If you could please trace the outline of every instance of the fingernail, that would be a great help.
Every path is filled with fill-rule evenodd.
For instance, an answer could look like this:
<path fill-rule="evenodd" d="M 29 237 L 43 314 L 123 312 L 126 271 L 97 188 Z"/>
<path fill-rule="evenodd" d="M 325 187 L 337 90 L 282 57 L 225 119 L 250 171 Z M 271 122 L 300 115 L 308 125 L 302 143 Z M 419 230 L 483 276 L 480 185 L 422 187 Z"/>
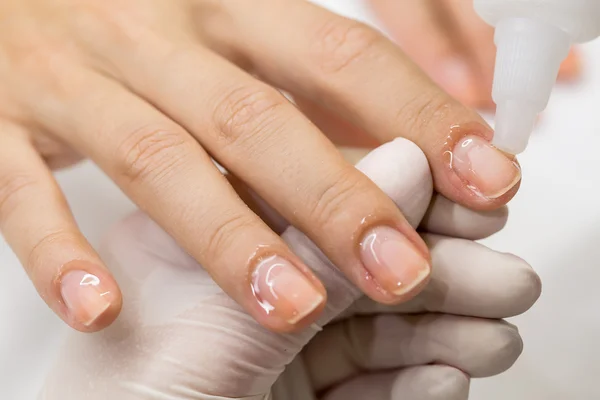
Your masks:
<path fill-rule="evenodd" d="M 491 199 L 497 198 L 505 194 L 517 184 L 521 178 L 521 173 L 520 169 L 516 163 L 494 147 L 486 140 L 478 136 L 467 136 L 458 142 L 453 151 L 451 164 L 453 169 L 460 178 L 467 182 L 469 188 L 478 194 Z"/>
<path fill-rule="evenodd" d="M 76 320 L 83 325 L 89 327 L 112 305 L 106 297 L 111 292 L 104 289 L 101 280 L 96 276 L 80 270 L 76 270 L 67 272 L 60 280 L 62 298 L 69 311 Z"/>
<path fill-rule="evenodd" d="M 290 324 L 296 324 L 317 309 L 323 302 L 325 298 L 313 285 L 305 275 L 301 272 L 290 262 L 279 256 L 270 256 L 261 260 L 252 274 L 252 291 L 265 311 L 270 314 L 276 314 Z"/>
<path fill-rule="evenodd" d="M 425 280 L 430 275 L 430 267 L 428 262 L 405 236 L 391 227 L 382 226 L 372 229 L 366 233 L 360 244 L 361 259 L 365 267 L 383 289 L 396 295 L 403 295 L 409 292 Z"/>

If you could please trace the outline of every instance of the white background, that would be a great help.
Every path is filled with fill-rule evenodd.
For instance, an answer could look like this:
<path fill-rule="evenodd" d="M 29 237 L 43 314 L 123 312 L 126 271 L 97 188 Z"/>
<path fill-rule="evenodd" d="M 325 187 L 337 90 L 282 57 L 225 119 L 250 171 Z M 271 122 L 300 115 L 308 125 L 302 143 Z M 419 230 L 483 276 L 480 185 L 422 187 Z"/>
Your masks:
<path fill-rule="evenodd" d="M 600 210 L 598 206 L 600 158 L 600 41 L 584 46 L 585 74 L 583 82 L 575 86 L 557 88 L 527 152 L 520 159 L 523 169 L 523 185 L 518 195 L 510 205 L 511 215 L 506 230 L 485 242 L 496 249 L 514 253 L 528 260 L 539 272 L 544 283 L 544 293 L 537 305 L 527 314 L 514 320 L 519 326 L 525 341 L 525 352 L 512 370 L 498 377 L 475 382 L 471 398 L 477 400 L 600 400 L 600 274 L 598 270 L 600 251 Z M 11 251 L 0 238 L 0 399 L 15 400 L 34 399 L 51 358 L 67 329 L 46 307 L 38 297 Z M 93 166 L 87 163 L 72 170 L 59 173 L 58 178 L 67 195 L 80 226 L 93 244 L 97 244 L 106 229 L 133 208 L 116 187 Z M 358 18 L 368 19 L 368 15 L 354 1 L 336 0 L 320 0 L 336 10 Z"/>

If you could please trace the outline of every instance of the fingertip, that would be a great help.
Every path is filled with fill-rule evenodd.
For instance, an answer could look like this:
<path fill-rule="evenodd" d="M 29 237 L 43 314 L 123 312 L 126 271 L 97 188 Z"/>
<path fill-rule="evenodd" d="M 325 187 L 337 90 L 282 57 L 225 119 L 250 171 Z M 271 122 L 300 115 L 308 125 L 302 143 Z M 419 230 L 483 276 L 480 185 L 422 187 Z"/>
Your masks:
<path fill-rule="evenodd" d="M 471 367 L 471 376 L 475 378 L 489 377 L 497 375 L 509 369 L 517 360 L 522 353 L 523 349 L 523 341 L 517 329 L 514 325 L 501 321 L 486 325 L 480 324 L 481 331 L 479 332 L 480 340 L 485 340 L 485 346 L 481 346 L 482 355 L 481 360 L 486 362 Z"/>
<path fill-rule="evenodd" d="M 122 295 L 118 285 L 114 278 L 107 269 L 93 262 L 79 260 L 73 260 L 62 267 L 54 283 L 55 291 L 58 301 L 58 313 L 71 327 L 82 332 L 95 332 L 103 329 L 112 324 L 118 316 L 122 307 Z"/>
<path fill-rule="evenodd" d="M 436 195 L 433 199 L 427 212 L 421 223 L 421 229 L 431 233 L 473 240 L 479 240 L 490 236 L 502 230 L 506 224 L 508 219 L 509 210 L 507 206 L 501 206 L 495 209 L 486 211 L 479 211 L 471 209 L 456 203 L 441 195 Z"/>
<path fill-rule="evenodd" d="M 451 126 L 446 137 L 438 136 L 437 140 L 422 144 L 428 148 L 426 152 L 429 156 L 436 189 L 445 196 L 454 201 L 475 210 L 492 210 L 502 207 L 518 192 L 522 178 L 521 168 L 514 156 L 508 155 L 500 151 L 492 145 L 493 131 L 484 122 L 472 121 Z"/>
<path fill-rule="evenodd" d="M 506 254 L 510 259 L 512 268 L 507 268 L 509 283 L 506 287 L 510 288 L 509 298 L 513 299 L 512 303 L 514 308 L 511 311 L 510 316 L 520 315 L 530 309 L 538 300 L 542 293 L 542 282 L 541 278 L 529 263 L 517 256 L 510 254 Z"/>

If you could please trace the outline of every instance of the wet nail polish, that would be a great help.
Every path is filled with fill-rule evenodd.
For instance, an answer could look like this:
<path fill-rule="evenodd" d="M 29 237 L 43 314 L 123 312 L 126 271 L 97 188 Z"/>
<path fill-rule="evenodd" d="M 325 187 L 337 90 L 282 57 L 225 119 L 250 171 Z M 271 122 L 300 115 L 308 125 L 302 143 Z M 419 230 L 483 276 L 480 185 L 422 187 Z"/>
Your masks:
<path fill-rule="evenodd" d="M 264 258 L 258 263 L 252 275 L 251 283 L 253 292 L 260 304 L 267 313 L 276 315 L 283 319 L 290 324 L 296 324 L 317 309 L 323 302 L 325 298 L 314 286 L 305 275 L 286 259 L 276 255 Z"/>
<path fill-rule="evenodd" d="M 360 255 L 365 267 L 384 290 L 396 295 L 403 295 L 409 292 L 425 280 L 430 275 L 430 267 L 427 261 L 410 241 L 398 231 L 390 227 L 383 226 L 370 229 L 364 236 L 360 244 Z"/>
<path fill-rule="evenodd" d="M 457 142 L 453 150 L 451 165 L 453 169 L 460 178 L 467 182 L 468 186 L 476 193 L 487 198 L 494 199 L 503 195 L 515 186 L 521 179 L 521 173 L 520 169 L 516 163 L 494 147 L 486 140 L 478 136 L 467 136 Z"/>
<path fill-rule="evenodd" d="M 107 296 L 111 293 L 104 286 L 98 277 L 85 271 L 75 270 L 66 273 L 60 280 L 60 289 L 62 298 L 69 311 L 78 322 L 85 326 L 91 326 L 111 305 Z"/>

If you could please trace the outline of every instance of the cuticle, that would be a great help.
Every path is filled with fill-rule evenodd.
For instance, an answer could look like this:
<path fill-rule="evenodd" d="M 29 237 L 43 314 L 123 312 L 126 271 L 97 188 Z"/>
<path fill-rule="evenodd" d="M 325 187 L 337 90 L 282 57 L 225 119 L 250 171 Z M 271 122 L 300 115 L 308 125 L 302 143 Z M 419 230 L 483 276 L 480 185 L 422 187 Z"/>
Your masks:
<path fill-rule="evenodd" d="M 414 241 L 412 237 L 405 235 L 402 230 L 402 226 L 396 222 L 394 218 L 381 218 L 378 213 L 372 213 L 363 218 L 361 222 L 352 235 L 352 239 L 355 256 L 359 260 L 362 270 L 360 274 L 362 277 L 367 276 L 375 285 L 377 291 L 385 295 L 392 297 L 397 297 L 382 286 L 368 270 L 363 263 L 360 254 L 360 250 L 362 246 L 362 241 L 367 232 L 378 227 L 387 227 L 399 232 L 404 236 L 412 243 L 414 247 L 423 257 L 429 263 L 431 263 L 429 254 L 423 254 L 421 247 Z"/>
<path fill-rule="evenodd" d="M 368 231 L 377 227 L 388 227 L 399 232 L 409 240 L 425 259 L 429 260 L 429 254 L 423 254 L 420 248 L 421 248 L 420 243 L 417 243 L 411 235 L 405 235 L 403 231 L 403 225 L 397 222 L 395 218 L 391 217 L 387 217 L 381 218 L 379 213 L 375 212 L 364 217 L 355 231 L 352 236 L 352 240 L 355 254 L 360 261 L 360 254 L 359 254 L 363 238 Z"/>
<path fill-rule="evenodd" d="M 473 196 L 485 199 L 490 199 L 484 195 L 466 179 L 465 179 L 454 171 L 454 149 L 457 144 L 466 137 L 471 136 L 476 136 L 481 138 L 488 142 L 492 146 L 491 141 L 493 137 L 493 131 L 488 125 L 473 121 L 468 123 L 452 125 L 443 146 L 443 164 L 445 169 L 456 177 L 462 184 L 468 188 Z M 462 189 L 454 180 L 450 180 L 457 189 Z"/>
<path fill-rule="evenodd" d="M 453 160 L 454 148 L 458 142 L 468 136 L 477 136 L 491 143 L 491 140 L 493 136 L 493 130 L 482 123 L 476 122 L 469 122 L 462 124 L 458 124 L 450 126 L 449 133 L 443 145 L 443 156 L 449 158 L 444 164 L 449 171 L 453 172 Z"/>
<path fill-rule="evenodd" d="M 246 265 L 248 265 L 246 277 L 246 286 L 250 291 L 252 297 L 257 301 L 260 308 L 267 315 L 272 315 L 272 310 L 276 316 L 277 314 L 275 307 L 257 293 L 253 279 L 256 271 L 262 261 L 271 257 L 279 257 L 291 263 L 298 271 L 302 273 L 305 277 L 313 286 L 317 290 L 321 292 L 322 285 L 311 269 L 302 262 L 295 254 L 291 253 L 279 245 L 258 245 L 255 251 L 249 257 Z M 272 307 L 272 309 L 267 308 Z"/>
<path fill-rule="evenodd" d="M 246 265 L 248 264 L 246 281 L 252 285 L 252 277 L 257 268 L 264 259 L 276 256 L 284 259 L 289 262 L 305 275 L 307 275 L 302 267 L 301 269 L 296 256 L 292 257 L 289 256 L 289 252 L 284 250 L 281 246 L 275 245 L 258 245 L 256 249 L 248 258 Z M 288 254 L 285 256 L 281 254 Z"/>
<path fill-rule="evenodd" d="M 73 259 L 63 264 L 58 268 L 56 273 L 53 278 L 51 287 L 56 299 L 58 299 L 59 304 L 64 304 L 61 292 L 61 286 L 63 278 L 70 272 L 76 270 L 82 270 L 88 273 L 90 272 L 85 269 L 78 266 L 85 265 L 90 265 L 91 263 L 86 260 L 77 258 L 79 259 Z M 96 274 L 90 274 L 96 276 Z"/>

